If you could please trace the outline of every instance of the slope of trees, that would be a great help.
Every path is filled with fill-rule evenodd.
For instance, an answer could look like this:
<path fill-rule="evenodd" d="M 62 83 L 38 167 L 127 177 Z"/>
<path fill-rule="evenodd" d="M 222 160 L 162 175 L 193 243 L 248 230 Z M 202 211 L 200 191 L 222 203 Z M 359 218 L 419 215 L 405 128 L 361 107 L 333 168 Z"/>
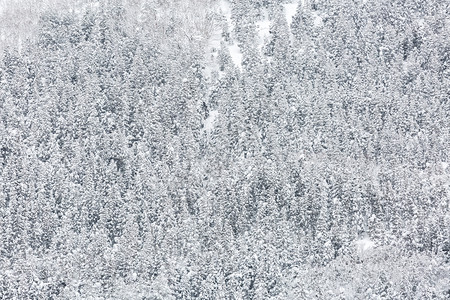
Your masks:
<path fill-rule="evenodd" d="M 39 15 L 37 32 L 21 50 L 11 47 L 4 51 L 0 64 L 0 299 L 351 299 L 446 299 L 450 292 L 450 196 L 449 191 L 450 107 L 448 2 L 444 1 L 344 1 L 306 1 L 299 5 L 291 23 L 285 17 L 285 1 L 229 1 L 231 17 L 222 16 L 219 1 L 104 1 L 78 9 L 50 9 Z M 270 21 L 270 34 L 258 48 L 258 21 L 264 18 Z M 208 41 L 217 29 L 225 28 L 218 48 L 209 53 Z M 235 65 L 230 48 L 236 42 L 242 54 L 242 66 Z M 208 66 L 211 54 L 218 63 Z"/>

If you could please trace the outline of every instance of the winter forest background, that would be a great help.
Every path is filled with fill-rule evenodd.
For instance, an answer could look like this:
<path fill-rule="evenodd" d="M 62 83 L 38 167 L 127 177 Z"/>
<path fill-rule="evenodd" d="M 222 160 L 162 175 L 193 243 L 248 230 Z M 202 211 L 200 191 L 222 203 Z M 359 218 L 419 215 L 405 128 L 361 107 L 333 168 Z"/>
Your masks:
<path fill-rule="evenodd" d="M 280 0 L 86 0 L 70 1 L 2 0 L 0 4 L 0 196 L 0 299 L 450 299 L 450 2 L 446 0 L 301 0 L 297 2 Z"/>

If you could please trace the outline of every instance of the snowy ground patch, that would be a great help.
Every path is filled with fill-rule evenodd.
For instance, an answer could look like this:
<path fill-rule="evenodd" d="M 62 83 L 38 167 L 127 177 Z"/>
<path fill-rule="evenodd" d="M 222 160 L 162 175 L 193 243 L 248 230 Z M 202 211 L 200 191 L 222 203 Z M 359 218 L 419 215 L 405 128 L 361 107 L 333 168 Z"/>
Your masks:
<path fill-rule="evenodd" d="M 240 49 L 236 42 L 233 39 L 234 24 L 233 24 L 231 16 L 231 5 L 229 1 L 225 0 L 221 0 L 220 3 L 220 8 L 225 17 L 227 21 L 228 29 L 230 36 L 231 42 L 230 40 L 229 51 L 233 62 L 241 71 L 242 69 L 242 54 Z"/>
<path fill-rule="evenodd" d="M 295 2 L 284 4 L 286 19 L 289 26 L 291 25 L 292 21 L 293 18 L 296 13 L 298 5 L 299 5 L 298 1 L 295 1 Z"/>
<path fill-rule="evenodd" d="M 220 50 L 220 45 L 222 38 L 222 32 L 220 28 L 216 28 L 216 29 L 209 38 L 206 50 L 205 57 L 205 64 L 204 75 L 208 78 L 210 78 L 213 71 L 215 70 L 219 70 L 219 65 L 217 60 L 218 54 L 219 48 Z"/>
<path fill-rule="evenodd" d="M 218 111 L 216 110 L 209 112 L 209 116 L 204 121 L 204 125 L 203 130 L 208 134 L 209 134 L 213 131 L 216 118 L 218 114 Z"/>
<path fill-rule="evenodd" d="M 220 10 L 221 12 L 225 17 L 227 21 L 228 27 L 228 29 L 231 33 L 233 30 L 234 26 L 232 22 L 231 15 L 231 4 L 229 1 L 225 0 L 221 0 L 220 3 Z"/>
<path fill-rule="evenodd" d="M 234 44 L 233 44 L 229 46 L 229 50 L 233 63 L 240 69 L 242 69 L 242 54 L 239 47 L 235 42 Z"/>
<path fill-rule="evenodd" d="M 230 37 L 230 40 L 226 42 L 231 57 L 234 64 L 242 71 L 242 53 L 237 43 L 234 41 L 233 36 L 234 25 L 232 21 L 231 7 L 231 3 L 227 0 L 220 0 L 217 7 L 216 6 L 217 11 L 226 21 L 228 33 Z M 224 40 L 222 29 L 223 30 L 222 26 L 217 26 L 209 38 L 205 55 L 205 68 L 204 72 L 206 77 L 210 77 L 213 71 L 219 71 L 219 65 L 217 60 L 221 42 L 226 40 Z M 219 74 L 220 77 L 220 71 Z"/>
<path fill-rule="evenodd" d="M 368 238 L 365 238 L 355 241 L 356 250 L 358 254 L 358 255 L 362 256 L 368 253 L 375 248 L 375 243 Z"/>
<path fill-rule="evenodd" d="M 316 14 L 315 13 L 314 19 L 314 23 L 313 21 L 314 26 L 319 27 L 323 25 L 323 19 L 320 15 Z"/>
<path fill-rule="evenodd" d="M 256 25 L 258 29 L 258 36 L 262 39 L 270 35 L 270 29 L 271 21 L 267 19 L 264 19 L 264 20 L 256 22 Z"/>
<path fill-rule="evenodd" d="M 265 40 L 270 36 L 270 30 L 271 22 L 268 18 L 267 13 L 265 17 L 263 20 L 256 22 L 258 38 L 258 48 L 260 51 L 261 52 L 264 45 Z"/>

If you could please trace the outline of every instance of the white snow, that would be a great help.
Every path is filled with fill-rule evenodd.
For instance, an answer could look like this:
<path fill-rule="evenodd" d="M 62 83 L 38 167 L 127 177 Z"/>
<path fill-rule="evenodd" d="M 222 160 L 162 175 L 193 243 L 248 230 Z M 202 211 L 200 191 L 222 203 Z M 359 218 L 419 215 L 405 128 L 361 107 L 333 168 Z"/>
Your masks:
<path fill-rule="evenodd" d="M 361 255 L 375 248 L 375 243 L 368 238 L 364 238 L 359 240 L 358 240 L 355 242 L 356 248 L 358 254 Z"/>
<path fill-rule="evenodd" d="M 204 74 L 205 72 L 206 77 L 210 77 L 213 70 L 218 70 L 219 66 L 217 61 L 218 51 L 220 48 L 220 44 L 222 37 L 221 38 L 222 33 L 220 28 L 217 28 L 212 34 L 208 41 L 205 57 L 206 62 L 205 65 Z"/>
<path fill-rule="evenodd" d="M 299 4 L 296 0 L 295 2 L 284 4 L 285 11 L 286 17 L 287 22 L 289 26 L 291 25 L 293 17 L 295 14 L 297 10 L 297 8 Z"/>
<path fill-rule="evenodd" d="M 318 27 L 322 26 L 323 22 L 323 20 L 321 16 L 317 14 L 316 14 L 314 18 L 314 26 Z"/>
<path fill-rule="evenodd" d="M 214 125 L 216 118 L 218 114 L 218 111 L 216 110 L 212 111 L 210 111 L 209 114 L 208 118 L 204 120 L 204 131 L 208 134 L 214 129 Z"/>
<path fill-rule="evenodd" d="M 445 171 L 448 167 L 450 165 L 446 162 L 441 162 L 442 169 Z"/>
<path fill-rule="evenodd" d="M 420 28 L 424 28 L 424 27 L 426 23 L 425 19 L 424 18 L 420 18 L 417 22 Z"/>
<path fill-rule="evenodd" d="M 229 50 L 233 63 L 240 69 L 242 69 L 242 54 L 239 47 L 235 42 L 234 44 L 233 44 L 229 46 Z"/>
<path fill-rule="evenodd" d="M 265 19 L 264 19 L 260 21 L 256 22 L 258 37 L 258 47 L 260 50 L 261 51 L 263 47 L 264 43 L 264 42 L 270 35 L 270 28 L 271 22 L 266 15 Z"/>
<path fill-rule="evenodd" d="M 225 0 L 221 0 L 220 3 L 220 9 L 222 13 L 226 18 L 228 25 L 228 30 L 231 32 L 233 32 L 234 26 L 232 22 L 231 15 L 231 5 L 229 1 Z"/>
<path fill-rule="evenodd" d="M 229 51 L 233 62 L 240 70 L 242 67 L 242 54 L 240 49 L 236 42 L 233 41 L 233 34 L 234 26 L 232 22 L 231 15 L 231 7 L 229 2 L 225 0 L 220 1 L 222 11 L 224 14 L 227 20 L 229 33 L 230 33 L 230 37 L 232 41 L 232 45 L 229 45 Z"/>
<path fill-rule="evenodd" d="M 225 0 L 221 0 L 220 3 L 220 8 L 226 19 L 228 24 L 228 29 L 232 43 L 229 47 L 229 51 L 232 58 L 233 63 L 240 69 L 242 68 L 242 54 L 240 49 L 236 42 L 233 41 L 233 35 L 234 25 L 231 18 L 231 5 L 229 1 Z"/>
<path fill-rule="evenodd" d="M 222 26 L 217 26 L 209 38 L 207 44 L 205 56 L 205 68 L 204 73 L 206 77 L 210 77 L 213 71 L 218 71 L 220 78 L 219 65 L 217 59 L 219 50 L 221 45 L 220 45 L 223 40 L 222 33 Z M 226 20 L 228 27 L 228 32 L 230 35 L 230 41 L 227 42 L 230 55 L 234 64 L 242 71 L 242 54 L 240 49 L 237 43 L 233 39 L 233 31 L 234 27 L 231 16 L 231 3 L 227 0 L 220 0 L 217 8 L 219 14 L 223 15 Z"/>
<path fill-rule="evenodd" d="M 264 20 L 256 22 L 256 25 L 258 29 L 258 36 L 262 39 L 270 35 L 270 29 L 271 21 L 267 19 L 264 19 Z"/>
<path fill-rule="evenodd" d="M 205 68 L 203 71 L 205 77 L 210 78 L 213 71 L 219 71 L 219 65 L 217 59 L 219 50 L 221 46 L 222 36 L 222 28 L 220 24 L 216 24 L 214 29 L 208 39 L 205 54 Z M 231 11 L 230 4 L 225 0 L 221 0 L 217 9 L 219 14 L 223 15 L 227 19 L 228 26 L 232 26 L 231 17 Z"/>

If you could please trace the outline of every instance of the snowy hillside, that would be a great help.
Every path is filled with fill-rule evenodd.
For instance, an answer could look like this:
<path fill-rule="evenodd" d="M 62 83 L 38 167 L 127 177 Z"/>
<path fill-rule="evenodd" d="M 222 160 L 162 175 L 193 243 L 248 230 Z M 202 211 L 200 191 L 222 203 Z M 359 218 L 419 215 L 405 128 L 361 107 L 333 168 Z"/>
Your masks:
<path fill-rule="evenodd" d="M 417 1 L 213 0 L 41 0 L 0 0 L 0 243 L 0 299 L 434 299 L 450 299 L 450 46 L 447 1 Z"/>

